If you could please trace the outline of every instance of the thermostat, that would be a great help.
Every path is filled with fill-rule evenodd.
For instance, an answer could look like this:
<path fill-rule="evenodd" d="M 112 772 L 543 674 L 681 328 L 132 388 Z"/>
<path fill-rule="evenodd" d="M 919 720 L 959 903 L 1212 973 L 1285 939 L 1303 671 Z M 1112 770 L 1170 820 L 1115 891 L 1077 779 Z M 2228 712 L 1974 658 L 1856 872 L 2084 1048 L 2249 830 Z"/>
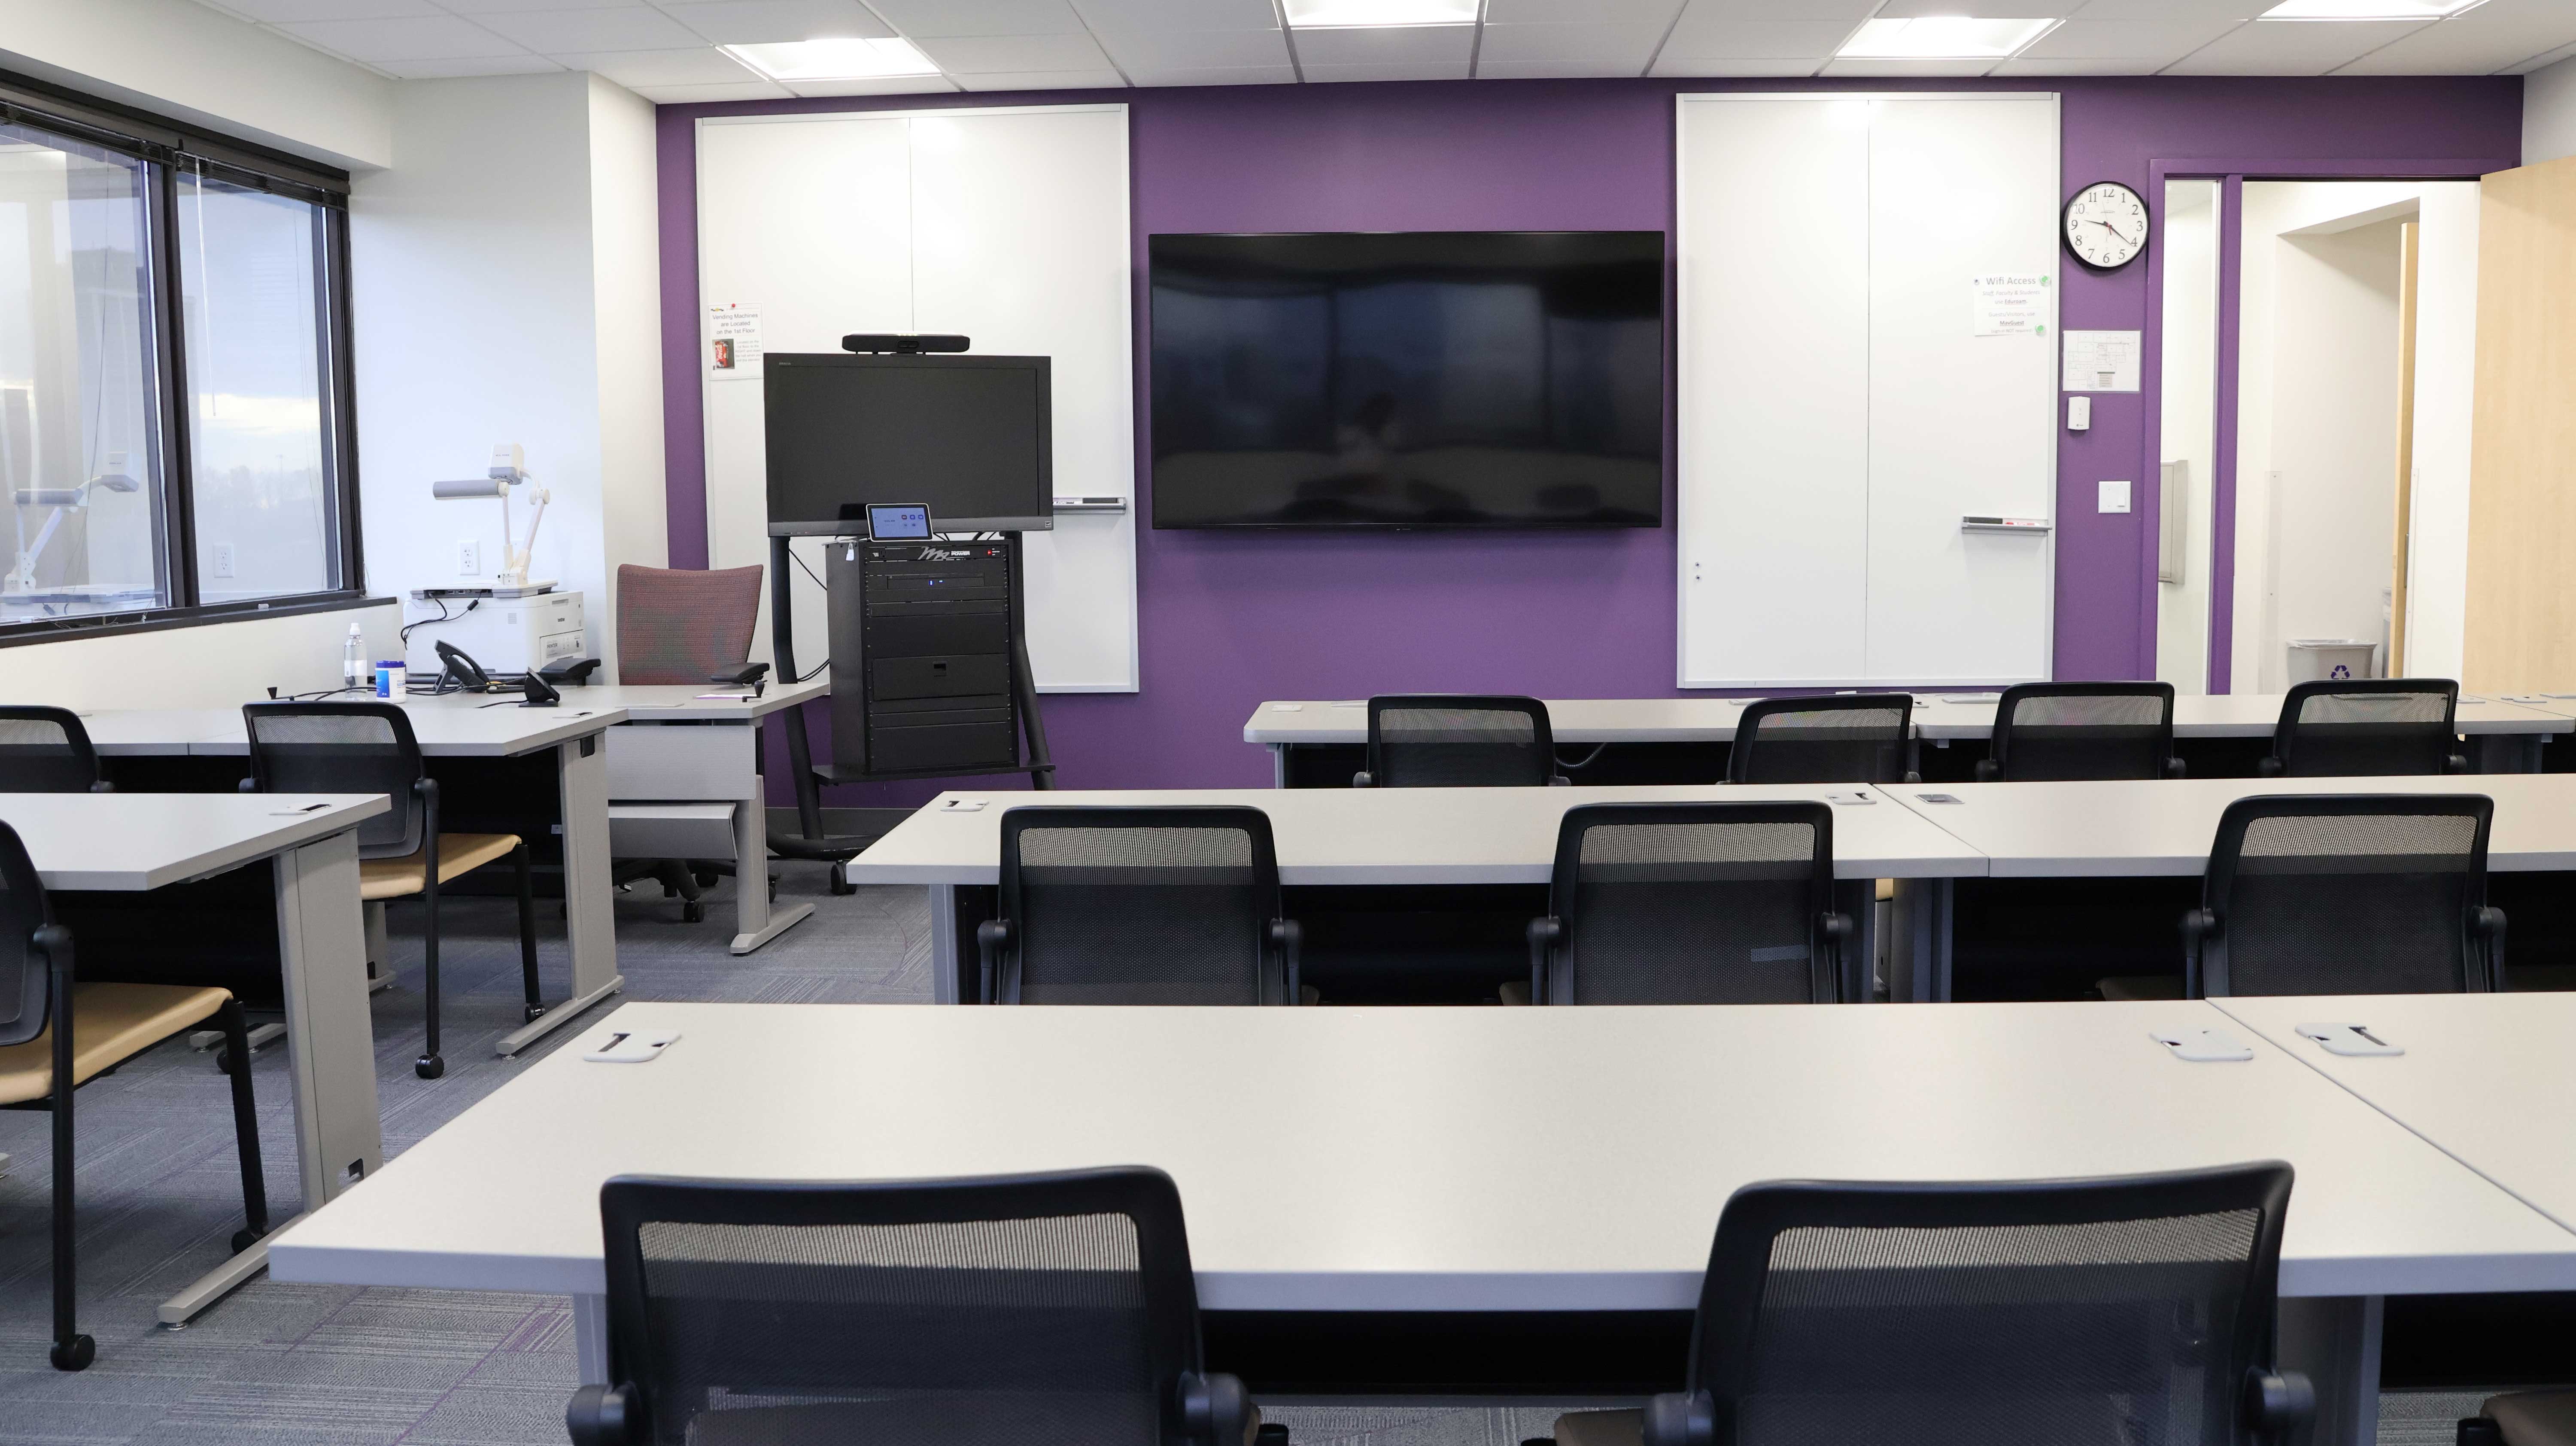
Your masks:
<path fill-rule="evenodd" d="M 869 504 L 866 509 L 870 541 L 928 540 L 931 536 L 930 516 L 925 504 Z"/>

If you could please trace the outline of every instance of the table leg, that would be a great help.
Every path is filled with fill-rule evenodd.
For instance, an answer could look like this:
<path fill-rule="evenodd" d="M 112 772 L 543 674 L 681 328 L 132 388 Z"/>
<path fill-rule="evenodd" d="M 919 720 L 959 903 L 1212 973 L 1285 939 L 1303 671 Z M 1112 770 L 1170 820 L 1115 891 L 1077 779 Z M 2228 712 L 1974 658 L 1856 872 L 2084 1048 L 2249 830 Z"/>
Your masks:
<path fill-rule="evenodd" d="M 616 967 L 605 751 L 600 735 L 594 734 L 562 742 L 557 748 L 562 827 L 563 885 L 572 976 L 570 997 L 547 1007 L 541 1016 L 499 1040 L 498 1053 L 507 1057 L 569 1022 L 624 985 Z"/>
<path fill-rule="evenodd" d="M 383 1163 L 355 834 L 345 831 L 278 856 L 273 863 L 302 1209 L 308 1212 L 334 1198 Z M 195 1282 L 158 1308 L 165 1326 L 181 1325 L 266 1266 L 266 1246 L 263 1240 Z"/>
<path fill-rule="evenodd" d="M 737 933 L 729 945 L 732 955 L 746 955 L 814 913 L 814 904 L 804 903 L 773 911 L 768 890 L 765 799 L 756 789 L 754 797 L 734 804 L 735 863 L 737 883 Z"/>
<path fill-rule="evenodd" d="M 380 900 L 366 902 L 363 906 L 365 926 L 366 954 L 370 992 L 379 992 L 392 986 L 395 977 L 384 963 L 389 953 L 386 902 Z"/>
<path fill-rule="evenodd" d="M 1896 880 L 1891 911 L 1894 938 L 1890 941 L 1889 996 L 1892 1002 L 1947 1002 L 1951 997 L 1954 881 L 1948 878 Z"/>
<path fill-rule="evenodd" d="M 1267 746 L 1272 757 L 1274 770 L 1274 788 L 1286 788 L 1288 784 L 1288 745 L 1275 743 Z"/>
<path fill-rule="evenodd" d="M 2375 1446 L 2379 1394 L 2384 1297 L 2283 1298 L 2279 1303 L 2280 1366 L 2306 1373 L 2316 1389 L 2317 1417 L 2309 1439 L 2313 1446 Z"/>
<path fill-rule="evenodd" d="M 952 1004 L 963 1002 L 961 985 L 959 941 L 956 926 L 955 887 L 948 884 L 928 885 L 931 922 L 931 963 L 935 1003 Z"/>
<path fill-rule="evenodd" d="M 576 1338 L 578 1381 L 580 1385 L 609 1385 L 608 1338 L 608 1320 L 604 1295 L 575 1295 L 571 1299 Z"/>

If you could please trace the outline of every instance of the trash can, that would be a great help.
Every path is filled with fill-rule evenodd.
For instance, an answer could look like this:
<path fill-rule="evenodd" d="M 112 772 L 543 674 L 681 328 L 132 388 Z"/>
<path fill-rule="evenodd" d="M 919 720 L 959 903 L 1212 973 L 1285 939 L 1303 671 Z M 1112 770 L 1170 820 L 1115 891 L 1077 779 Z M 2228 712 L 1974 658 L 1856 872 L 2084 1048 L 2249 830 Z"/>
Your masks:
<path fill-rule="evenodd" d="M 2372 676 L 2376 644 L 2368 641 L 2347 639 L 2294 639 L 2287 643 L 2287 677 L 2292 684 L 2313 681 L 2368 678 Z"/>

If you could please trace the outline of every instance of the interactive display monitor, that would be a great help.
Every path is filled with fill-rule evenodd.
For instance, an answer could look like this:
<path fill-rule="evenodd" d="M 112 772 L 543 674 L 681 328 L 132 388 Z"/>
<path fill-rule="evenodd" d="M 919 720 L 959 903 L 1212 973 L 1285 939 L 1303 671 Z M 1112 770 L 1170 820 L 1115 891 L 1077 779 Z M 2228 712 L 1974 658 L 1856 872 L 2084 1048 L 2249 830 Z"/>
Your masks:
<path fill-rule="evenodd" d="M 925 505 L 938 532 L 1020 531 L 1052 528 L 1052 486 L 1049 358 L 1028 356 L 815 354 L 771 353 L 763 358 L 769 531 L 774 535 L 858 535 L 866 532 L 870 504 Z"/>

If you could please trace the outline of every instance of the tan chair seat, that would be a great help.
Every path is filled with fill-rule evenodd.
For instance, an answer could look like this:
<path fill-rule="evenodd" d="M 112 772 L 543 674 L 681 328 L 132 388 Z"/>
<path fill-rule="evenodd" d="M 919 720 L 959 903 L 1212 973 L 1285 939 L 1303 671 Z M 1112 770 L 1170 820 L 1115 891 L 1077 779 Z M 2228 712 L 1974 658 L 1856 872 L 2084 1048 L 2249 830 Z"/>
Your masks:
<path fill-rule="evenodd" d="M 2096 989 L 2106 1001 L 2176 1000 L 2184 998 L 2184 979 L 2180 975 L 2168 976 L 2135 976 L 2107 978 L 2097 981 Z"/>
<path fill-rule="evenodd" d="M 1554 1437 L 1558 1446 L 1642 1446 L 1644 1413 L 1634 1409 L 1578 1412 L 1559 1415 L 1555 1424 Z"/>
<path fill-rule="evenodd" d="M 2497 1421 L 2507 1446 L 2576 1446 L 2576 1389 L 2514 1393 L 2487 1399 L 2481 1413 Z"/>
<path fill-rule="evenodd" d="M 143 1050 L 218 1013 L 231 996 L 221 988 L 115 983 L 83 983 L 73 986 L 74 1087 Z M 53 1093 L 51 1028 L 30 1042 L 0 1049 L 0 1105 L 43 1099 Z"/>
<path fill-rule="evenodd" d="M 439 882 L 443 884 L 473 869 L 509 856 L 520 844 L 520 837 L 510 834 L 446 833 L 439 834 Z M 361 861 L 361 898 L 370 901 L 402 897 L 422 892 L 426 886 L 426 865 L 421 853 L 409 856 Z"/>
<path fill-rule="evenodd" d="M 1895 897 L 1895 879 L 1880 879 L 1875 881 L 1874 899 L 1879 902 L 1891 902 Z"/>

